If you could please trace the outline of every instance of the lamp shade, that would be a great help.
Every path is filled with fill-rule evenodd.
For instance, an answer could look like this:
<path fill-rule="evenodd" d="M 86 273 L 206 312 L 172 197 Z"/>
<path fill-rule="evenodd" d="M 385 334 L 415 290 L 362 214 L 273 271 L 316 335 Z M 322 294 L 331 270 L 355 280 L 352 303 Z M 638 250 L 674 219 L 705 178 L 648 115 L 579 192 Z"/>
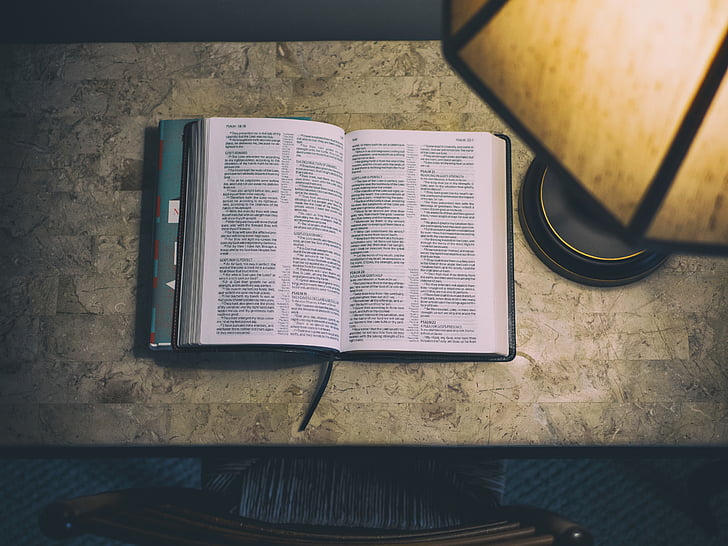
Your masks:
<path fill-rule="evenodd" d="M 539 155 L 580 186 L 608 215 L 628 239 L 643 244 L 698 251 L 728 252 L 728 84 L 725 75 L 728 58 L 728 2 L 705 0 L 470 0 L 450 0 L 445 2 L 444 54 L 454 68 Z"/>

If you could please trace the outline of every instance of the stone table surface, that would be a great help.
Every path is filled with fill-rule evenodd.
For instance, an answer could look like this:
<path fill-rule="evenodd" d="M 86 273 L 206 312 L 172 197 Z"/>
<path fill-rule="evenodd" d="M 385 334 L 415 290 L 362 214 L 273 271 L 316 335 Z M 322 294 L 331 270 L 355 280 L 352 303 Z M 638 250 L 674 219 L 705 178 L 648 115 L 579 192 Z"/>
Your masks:
<path fill-rule="evenodd" d="M 651 277 L 629 286 L 606 289 L 581 286 L 554 274 L 533 255 L 515 225 L 517 356 L 511 363 L 336 363 L 329 386 L 306 432 L 297 430 L 322 368 L 318 357 L 260 353 L 174 355 L 148 351 L 151 197 L 155 188 L 156 126 L 160 119 L 212 116 L 307 116 L 352 130 L 366 128 L 500 131 L 512 135 L 515 193 L 533 156 L 504 123 L 465 87 L 443 60 L 438 42 L 316 42 L 312 43 L 234 43 L 2 45 L 0 53 L 0 447 L 93 446 L 308 445 L 476 445 L 481 446 L 726 445 L 728 441 L 728 259 L 675 255 Z"/>

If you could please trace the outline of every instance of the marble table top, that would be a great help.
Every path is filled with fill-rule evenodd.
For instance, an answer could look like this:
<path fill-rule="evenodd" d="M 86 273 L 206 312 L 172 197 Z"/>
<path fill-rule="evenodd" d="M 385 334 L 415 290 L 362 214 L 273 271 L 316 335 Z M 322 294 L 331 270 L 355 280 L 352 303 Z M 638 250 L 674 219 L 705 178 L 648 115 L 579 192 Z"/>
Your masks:
<path fill-rule="evenodd" d="M 317 42 L 308 43 L 234 43 L 2 45 L 0 51 L 0 447 L 95 446 L 424 445 L 501 446 L 725 446 L 728 442 L 728 258 L 674 256 L 654 275 L 630 286 L 606 289 L 581 286 L 553 274 L 532 253 L 515 225 L 517 356 L 511 363 L 336 363 L 330 384 L 306 432 L 296 430 L 319 378 L 319 358 L 265 353 L 183 355 L 151 352 L 146 347 L 149 308 L 150 204 L 155 179 L 156 127 L 160 119 L 212 116 L 307 116 L 351 129 L 388 128 L 503 131 L 513 137 L 514 193 L 534 155 L 496 115 L 468 90 L 442 59 L 438 42 Z"/>

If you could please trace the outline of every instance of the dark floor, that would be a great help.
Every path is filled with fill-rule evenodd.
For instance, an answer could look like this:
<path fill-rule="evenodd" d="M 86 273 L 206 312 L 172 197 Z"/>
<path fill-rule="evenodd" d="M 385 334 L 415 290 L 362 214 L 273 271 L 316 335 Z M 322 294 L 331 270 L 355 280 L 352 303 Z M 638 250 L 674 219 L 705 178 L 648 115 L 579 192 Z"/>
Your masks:
<path fill-rule="evenodd" d="M 505 500 L 506 504 L 528 504 L 552 510 L 582 524 L 596 536 L 598 545 L 626 545 L 715 546 L 728 544 L 728 491 L 712 497 L 711 507 L 718 520 L 718 531 L 711 536 L 687 512 L 687 480 L 689 472 L 710 461 L 693 459 L 515 459 L 507 461 L 507 479 Z M 44 504 L 58 498 L 74 497 L 109 490 L 146 486 L 200 486 L 200 465 L 198 459 L 125 458 L 121 459 L 44 459 L 0 460 L 5 469 L 1 476 L 0 543 L 20 546 L 54 544 L 42 536 L 37 527 L 37 514 Z M 82 537 L 63 543 L 75 546 L 85 545 L 120 544 L 93 537 Z"/>

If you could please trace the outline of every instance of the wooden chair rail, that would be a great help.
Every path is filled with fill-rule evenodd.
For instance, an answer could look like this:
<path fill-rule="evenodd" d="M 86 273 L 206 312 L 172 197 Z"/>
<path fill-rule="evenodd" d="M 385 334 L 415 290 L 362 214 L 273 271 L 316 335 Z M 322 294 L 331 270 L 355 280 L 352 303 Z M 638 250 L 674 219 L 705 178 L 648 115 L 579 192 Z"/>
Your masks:
<path fill-rule="evenodd" d="M 47 506 L 40 517 L 41 530 L 50 538 L 61 539 L 88 533 L 143 545 L 225 546 L 242 545 L 354 545 L 358 546 L 389 545 L 426 545 L 457 546 L 486 545 L 509 546 L 570 545 L 576 546 L 592 544 L 591 536 L 573 523 L 549 512 L 529 507 L 507 506 L 489 512 L 482 522 L 450 528 L 421 531 L 393 531 L 372 529 L 273 524 L 229 515 L 216 496 L 199 490 L 175 488 L 156 488 L 119 491 L 60 501 Z"/>

